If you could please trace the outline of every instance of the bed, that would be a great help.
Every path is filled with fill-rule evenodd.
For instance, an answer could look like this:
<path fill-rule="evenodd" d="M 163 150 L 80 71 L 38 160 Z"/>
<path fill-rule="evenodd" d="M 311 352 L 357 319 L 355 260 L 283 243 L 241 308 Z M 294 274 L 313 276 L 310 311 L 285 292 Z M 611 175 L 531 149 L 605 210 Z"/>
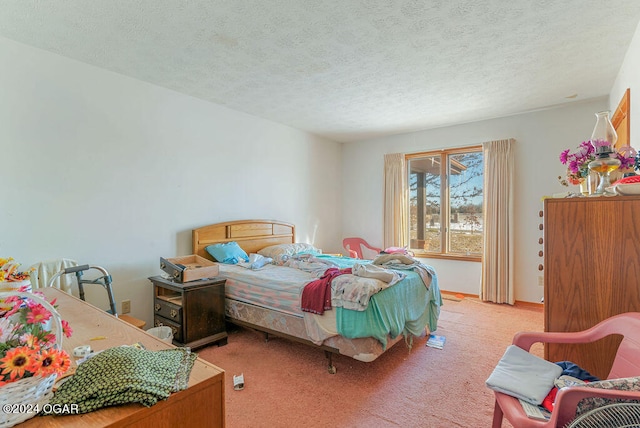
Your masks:
<path fill-rule="evenodd" d="M 225 316 L 230 323 L 264 332 L 266 336 L 273 334 L 323 349 L 328 359 L 328 371 L 335 374 L 332 355 L 340 354 L 365 362 L 373 361 L 402 339 L 411 347 L 413 336 L 428 334 L 436 329 L 442 300 L 435 273 L 430 267 L 428 279 L 421 268 L 420 275 L 412 270 L 401 271 L 399 282 L 373 293 L 366 302 L 365 309 L 349 309 L 349 301 L 341 308 L 341 304 L 321 314 L 301 310 L 301 298 L 304 287 L 319 276 L 318 263 L 338 266 L 342 272 L 350 272 L 351 267 L 360 268 L 369 262 L 346 257 L 312 254 L 305 257 L 316 270 L 310 272 L 291 264 L 298 257 L 292 257 L 286 266 L 268 264 L 256 270 L 219 262 L 220 275 L 226 279 L 225 294 Z M 193 253 L 210 260 L 217 261 L 206 249 L 210 245 L 236 243 L 247 254 L 261 253 L 276 248 L 298 248 L 293 224 L 272 220 L 239 220 L 203 226 L 192 231 Z M 337 287 L 347 288 L 356 281 L 367 281 L 368 286 L 382 283 L 377 279 L 361 278 L 345 273 L 330 280 L 334 295 Z"/>

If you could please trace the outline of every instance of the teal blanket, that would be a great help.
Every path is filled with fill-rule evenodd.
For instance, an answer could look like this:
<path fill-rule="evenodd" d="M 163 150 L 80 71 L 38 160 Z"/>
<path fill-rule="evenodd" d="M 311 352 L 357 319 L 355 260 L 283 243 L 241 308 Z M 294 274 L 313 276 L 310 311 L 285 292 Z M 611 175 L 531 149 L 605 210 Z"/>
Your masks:
<path fill-rule="evenodd" d="M 431 332 L 436 330 L 441 307 L 443 303 L 436 275 L 432 276 L 431 283 L 427 289 L 417 272 L 411 270 L 400 270 L 408 276 L 400 282 L 372 296 L 366 311 L 357 311 L 336 307 L 337 332 L 346 338 L 373 337 L 380 341 L 386 350 L 388 336 L 394 338 L 401 334 L 406 336 L 422 334 L 425 327 Z M 341 268 L 352 266 L 354 262 L 364 262 L 366 261 L 346 258 L 331 258 L 332 262 L 337 262 Z"/>

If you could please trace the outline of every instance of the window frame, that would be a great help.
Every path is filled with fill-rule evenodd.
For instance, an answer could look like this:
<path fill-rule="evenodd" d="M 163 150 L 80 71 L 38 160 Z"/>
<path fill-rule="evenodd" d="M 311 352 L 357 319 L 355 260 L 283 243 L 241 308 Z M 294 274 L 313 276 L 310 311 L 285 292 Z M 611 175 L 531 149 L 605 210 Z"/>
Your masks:
<path fill-rule="evenodd" d="M 482 262 L 482 254 L 472 255 L 457 253 L 450 253 L 448 244 L 450 231 L 449 230 L 450 210 L 451 212 L 449 193 L 449 156 L 462 153 L 479 152 L 482 154 L 482 145 L 473 145 L 475 146 L 460 147 L 421 152 L 409 154 L 405 154 L 405 162 L 407 166 L 406 178 L 407 186 L 407 202 L 405 208 L 407 210 L 408 226 L 406 232 L 406 241 L 410 250 L 413 251 L 416 257 L 425 258 L 432 258 L 465 261 Z M 434 252 L 422 251 L 410 248 L 410 244 L 411 240 L 410 233 L 411 226 L 410 221 L 410 209 L 411 199 L 409 195 L 410 190 L 409 186 L 411 173 L 409 166 L 411 160 L 420 158 L 433 157 L 439 156 L 441 164 L 447 166 L 440 169 L 440 175 L 441 189 L 440 193 L 441 207 L 440 211 L 441 221 L 441 239 L 440 252 Z M 484 187 L 483 189 L 483 206 L 484 204 Z M 483 230 L 483 240 L 484 238 L 484 228 Z"/>

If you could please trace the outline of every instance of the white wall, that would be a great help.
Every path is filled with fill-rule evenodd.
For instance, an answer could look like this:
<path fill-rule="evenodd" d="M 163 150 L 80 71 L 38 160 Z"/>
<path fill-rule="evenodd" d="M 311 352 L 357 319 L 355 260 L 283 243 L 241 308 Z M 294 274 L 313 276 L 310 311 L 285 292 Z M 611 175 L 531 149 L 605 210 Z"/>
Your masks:
<path fill-rule="evenodd" d="M 563 149 L 576 147 L 581 141 L 589 139 L 595 123 L 595 113 L 604 109 L 614 110 L 627 87 L 631 91 L 630 135 L 631 145 L 640 151 L 640 132 L 634 132 L 634 124 L 640 123 L 640 108 L 634 107 L 640 88 L 640 28 L 639 24 L 622 66 L 608 97 L 580 102 L 558 108 L 491 120 L 376 139 L 345 145 L 343 149 L 343 167 L 344 181 L 343 204 L 344 210 L 343 235 L 364 236 L 372 244 L 383 245 L 383 156 L 387 153 L 410 153 L 457 146 L 475 145 L 492 139 L 516 138 L 516 171 L 515 186 L 516 194 L 515 219 L 515 287 L 516 299 L 522 301 L 539 302 L 543 295 L 543 289 L 538 284 L 538 266 L 542 261 L 537 252 L 543 248 L 537 243 L 541 234 L 538 227 L 542 220 L 537 214 L 543 207 L 542 196 L 569 190 L 558 185 L 557 176 L 565 174 L 557 156 Z M 436 267 L 442 289 L 477 294 L 480 287 L 481 263 L 465 262 L 426 258 L 425 262 Z"/>
<path fill-rule="evenodd" d="M 609 104 L 609 109 L 613 113 L 627 88 L 630 88 L 630 143 L 636 150 L 640 150 L 640 124 L 640 106 L 640 23 L 632 40 L 618 75 L 610 93 Z"/>
<path fill-rule="evenodd" d="M 343 235 L 363 236 L 375 245 L 382 245 L 382 174 L 384 153 L 413 152 L 478 143 L 499 138 L 516 138 L 516 300 L 538 302 L 543 295 L 538 278 L 541 196 L 564 190 L 555 179 L 564 172 L 557 154 L 590 137 L 596 111 L 615 107 L 626 87 L 640 88 L 640 36 L 637 30 L 609 99 L 591 100 L 561 108 L 342 145 L 300 131 L 0 38 L 0 131 L 2 198 L 0 213 L 0 256 L 12 256 L 27 266 L 38 261 L 62 257 L 105 266 L 112 273 L 117 300 L 131 299 L 133 315 L 151 322 L 151 289 L 146 277 L 159 273 L 158 258 L 191 253 L 191 229 L 210 223 L 243 218 L 272 218 L 296 223 L 298 240 L 311 242 L 329 252 L 339 251 Z M 480 283 L 480 263 L 427 259 L 438 271 L 442 289 L 477 294 Z M 640 123 L 640 109 L 631 108 L 631 123 Z M 631 131 L 632 146 L 640 148 L 640 134 Z"/>
<path fill-rule="evenodd" d="M 118 302 L 127 298 L 132 300 L 132 315 L 152 323 L 151 288 L 147 276 L 159 274 L 159 258 L 191 254 L 191 229 L 216 222 L 247 218 L 269 218 L 295 223 L 298 240 L 334 251 L 339 250 L 341 219 L 340 198 L 334 195 L 342 180 L 340 165 L 341 145 L 300 131 L 0 38 L 0 127 L 2 200 L 0 214 L 0 256 L 12 256 L 26 267 L 38 261 L 63 257 L 106 267 L 114 278 L 114 289 Z"/>
<path fill-rule="evenodd" d="M 372 244 L 383 245 L 383 156 L 388 153 L 410 153 L 451 147 L 477 145 L 490 140 L 512 138 L 516 139 L 515 152 L 516 175 L 515 180 L 515 299 L 522 301 L 539 302 L 543 295 L 543 288 L 538 285 L 538 265 L 543 261 L 537 254 L 543 248 L 537 243 L 542 234 L 538 227 L 541 222 L 538 213 L 543 207 L 541 197 L 568 190 L 559 184 L 557 177 L 564 174 L 565 170 L 559 160 L 559 153 L 566 148 L 575 148 L 580 142 L 589 139 L 595 122 L 594 112 L 607 108 L 607 98 L 601 98 L 547 110 L 455 126 L 399 135 L 343 145 L 343 176 L 344 180 L 343 205 L 345 215 L 343 221 L 343 234 L 363 237 Z M 481 264 L 477 262 L 466 262 L 437 259 L 424 259 L 438 270 L 440 288 L 446 290 L 474 294 L 479 292 L 481 272 Z"/>

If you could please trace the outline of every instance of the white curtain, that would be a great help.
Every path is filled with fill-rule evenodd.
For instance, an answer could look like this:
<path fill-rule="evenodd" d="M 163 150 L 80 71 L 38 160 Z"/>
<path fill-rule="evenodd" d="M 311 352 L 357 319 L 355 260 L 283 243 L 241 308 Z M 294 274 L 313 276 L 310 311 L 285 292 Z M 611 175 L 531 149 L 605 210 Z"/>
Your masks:
<path fill-rule="evenodd" d="M 514 260 L 513 231 L 513 212 L 514 200 L 513 181 L 514 176 L 513 167 L 514 155 L 513 151 L 514 139 L 483 142 L 484 172 L 484 240 L 482 274 L 482 283 L 480 297 L 483 301 L 514 304 L 514 281 L 513 264 Z"/>
<path fill-rule="evenodd" d="M 385 249 L 392 246 L 405 247 L 407 244 L 407 238 L 408 222 L 406 205 L 407 197 L 405 158 L 403 154 L 395 153 L 397 154 L 386 154 L 384 158 L 384 245 Z"/>

